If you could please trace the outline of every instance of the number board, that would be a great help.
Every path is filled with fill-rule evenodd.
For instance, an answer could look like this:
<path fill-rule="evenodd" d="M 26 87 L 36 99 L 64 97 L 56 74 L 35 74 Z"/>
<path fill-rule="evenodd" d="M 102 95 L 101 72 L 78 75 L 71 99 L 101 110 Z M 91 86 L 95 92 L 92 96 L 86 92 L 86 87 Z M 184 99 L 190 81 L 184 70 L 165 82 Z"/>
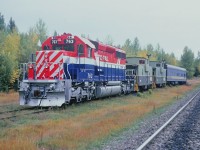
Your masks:
<path fill-rule="evenodd" d="M 74 39 L 66 39 L 64 40 L 65 44 L 73 44 L 74 43 Z"/>
<path fill-rule="evenodd" d="M 58 44 L 58 40 L 56 39 L 52 39 L 51 42 L 51 44 Z"/>

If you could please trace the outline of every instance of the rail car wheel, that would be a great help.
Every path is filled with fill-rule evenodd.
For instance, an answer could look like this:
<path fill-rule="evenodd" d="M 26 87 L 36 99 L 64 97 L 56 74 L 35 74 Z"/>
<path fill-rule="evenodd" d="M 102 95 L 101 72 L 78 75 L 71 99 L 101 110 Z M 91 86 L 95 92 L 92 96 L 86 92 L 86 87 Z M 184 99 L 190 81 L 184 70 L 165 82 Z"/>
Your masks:
<path fill-rule="evenodd" d="M 76 97 L 76 102 L 79 103 L 84 99 L 82 97 L 78 97 L 77 99 Z"/>
<path fill-rule="evenodd" d="M 143 92 L 144 90 L 145 89 L 141 86 L 139 86 L 139 92 Z"/>
<path fill-rule="evenodd" d="M 85 98 L 89 101 L 92 100 L 92 96 L 88 95 L 90 96 L 88 96 Z"/>

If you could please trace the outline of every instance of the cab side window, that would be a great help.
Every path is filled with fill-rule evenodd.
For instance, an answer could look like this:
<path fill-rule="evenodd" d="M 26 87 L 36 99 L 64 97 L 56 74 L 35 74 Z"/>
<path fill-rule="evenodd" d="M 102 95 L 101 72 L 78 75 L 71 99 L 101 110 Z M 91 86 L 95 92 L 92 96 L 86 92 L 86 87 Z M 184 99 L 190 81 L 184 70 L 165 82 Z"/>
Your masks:
<path fill-rule="evenodd" d="M 82 44 L 79 44 L 77 48 L 78 49 L 78 53 L 79 55 L 84 54 L 84 48 Z"/>
<path fill-rule="evenodd" d="M 88 58 L 91 58 L 92 56 L 92 48 L 88 47 L 87 50 L 88 48 Z"/>

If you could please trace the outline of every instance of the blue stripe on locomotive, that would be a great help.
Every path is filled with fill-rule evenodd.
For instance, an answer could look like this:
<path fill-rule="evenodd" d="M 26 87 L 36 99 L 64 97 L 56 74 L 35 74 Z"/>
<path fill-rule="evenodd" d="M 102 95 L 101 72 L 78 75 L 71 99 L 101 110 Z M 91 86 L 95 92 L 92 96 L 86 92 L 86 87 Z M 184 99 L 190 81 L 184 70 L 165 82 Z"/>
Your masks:
<path fill-rule="evenodd" d="M 174 65 L 174 68 L 172 65 L 172 67 L 168 65 L 167 66 L 167 82 L 171 82 L 175 81 L 176 82 L 182 81 L 186 81 L 186 70 L 182 68 L 176 67 L 176 69 Z"/>
<path fill-rule="evenodd" d="M 64 66 L 64 71 L 68 79 L 71 77 L 72 80 L 80 82 L 85 81 L 120 81 L 124 81 L 125 79 L 125 69 L 115 68 L 105 67 L 101 67 L 92 65 L 84 64 L 69 64 L 68 67 L 65 63 Z M 67 66 L 68 68 L 69 74 L 67 71 Z M 69 75 L 70 73 L 70 77 Z"/>

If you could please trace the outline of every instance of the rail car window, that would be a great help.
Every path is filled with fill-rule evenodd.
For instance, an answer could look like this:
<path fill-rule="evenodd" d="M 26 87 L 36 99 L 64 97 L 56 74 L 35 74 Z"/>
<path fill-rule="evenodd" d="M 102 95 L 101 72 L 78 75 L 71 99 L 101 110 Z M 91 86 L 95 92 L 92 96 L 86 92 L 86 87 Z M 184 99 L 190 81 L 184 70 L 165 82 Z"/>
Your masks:
<path fill-rule="evenodd" d="M 131 69 L 127 70 L 126 71 L 126 75 L 130 76 L 135 75 L 135 70 L 129 70 Z"/>
<path fill-rule="evenodd" d="M 160 67 L 160 64 L 156 64 L 156 67 Z"/>
<path fill-rule="evenodd" d="M 126 54 L 124 53 L 123 52 L 121 56 L 123 56 L 120 58 L 125 59 L 126 59 Z"/>
<path fill-rule="evenodd" d="M 139 64 L 145 64 L 145 60 L 139 60 Z"/>
<path fill-rule="evenodd" d="M 79 44 L 77 48 L 78 50 L 78 54 L 83 54 L 84 52 L 84 48 L 82 44 Z"/>
<path fill-rule="evenodd" d="M 125 59 L 126 57 L 125 53 L 123 53 L 116 51 L 116 57 L 119 58 Z"/>
<path fill-rule="evenodd" d="M 95 45 L 96 51 L 98 51 L 99 43 L 95 41 L 90 40 L 91 43 Z"/>
<path fill-rule="evenodd" d="M 117 51 L 116 52 L 116 56 L 117 58 L 121 58 L 121 53 Z"/>
<path fill-rule="evenodd" d="M 88 58 L 91 58 L 92 56 L 92 48 L 88 47 Z"/>
<path fill-rule="evenodd" d="M 48 45 L 45 45 L 43 49 L 45 50 L 49 50 L 50 49 Z"/>
<path fill-rule="evenodd" d="M 74 44 L 65 44 L 63 47 L 64 50 L 69 51 L 74 51 Z"/>

